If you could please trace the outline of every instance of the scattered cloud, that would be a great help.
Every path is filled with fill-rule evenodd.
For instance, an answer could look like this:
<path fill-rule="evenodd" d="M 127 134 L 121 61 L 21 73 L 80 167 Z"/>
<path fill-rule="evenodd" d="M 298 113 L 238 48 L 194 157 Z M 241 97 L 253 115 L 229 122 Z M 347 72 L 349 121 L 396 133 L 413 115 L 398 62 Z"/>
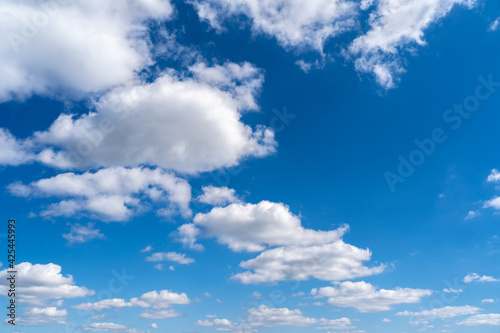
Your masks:
<path fill-rule="evenodd" d="M 49 307 L 43 308 L 33 307 L 25 310 L 20 317 L 16 320 L 16 324 L 23 326 L 31 326 L 50 325 L 55 323 L 61 325 L 67 325 L 66 315 L 67 317 L 67 310 L 64 309 L 60 310 L 55 307 Z"/>
<path fill-rule="evenodd" d="M 463 282 L 467 283 L 476 282 L 483 282 L 481 283 L 488 282 L 496 282 L 500 281 L 499 279 L 493 278 L 494 277 L 484 275 L 482 276 L 476 273 L 469 273 L 468 275 L 464 277 Z"/>
<path fill-rule="evenodd" d="M 139 252 L 143 253 L 147 253 L 153 250 L 153 248 L 150 244 L 148 245 L 143 249 Z"/>
<path fill-rule="evenodd" d="M 92 323 L 88 325 L 86 324 L 81 327 L 81 329 L 85 331 L 96 332 L 118 332 L 127 329 L 127 326 L 113 323 Z"/>
<path fill-rule="evenodd" d="M 429 0 L 425 1 L 419 0 L 396 1 L 390 0 L 381 0 L 374 11 L 370 13 L 370 29 L 363 35 L 355 39 L 348 48 L 349 54 L 355 58 L 355 66 L 358 71 L 363 72 L 373 73 L 380 85 L 386 88 L 392 88 L 396 85 L 397 75 L 405 71 L 401 54 L 408 51 L 413 47 L 425 45 L 424 37 L 424 31 L 440 19 L 448 14 L 455 5 L 463 5 L 469 7 L 474 6 L 475 0 Z"/>
<path fill-rule="evenodd" d="M 476 326 L 485 325 L 496 326 L 500 326 L 500 314 L 495 314 L 491 313 L 493 314 L 480 314 L 472 316 L 464 320 L 457 323 L 457 325 L 464 326 Z"/>
<path fill-rule="evenodd" d="M 68 242 L 68 244 L 83 243 L 88 242 L 95 239 L 102 239 L 107 238 L 100 231 L 99 229 L 94 229 L 94 223 L 89 223 L 85 226 L 78 224 L 71 225 L 70 232 L 62 235 Z"/>
<path fill-rule="evenodd" d="M 481 215 L 479 211 L 469 211 L 466 217 L 465 216 L 465 220 L 467 220 L 472 219 Z"/>
<path fill-rule="evenodd" d="M 194 262 L 194 259 L 188 257 L 187 258 L 185 254 L 181 254 L 176 252 L 157 252 L 159 253 L 154 253 L 150 256 L 146 258 L 146 261 L 153 262 L 166 261 L 170 261 L 175 262 L 181 264 L 190 264 Z"/>
<path fill-rule="evenodd" d="M 361 312 L 376 312 L 390 310 L 393 305 L 402 304 L 419 303 L 423 297 L 433 294 L 431 290 L 404 288 L 398 288 L 390 290 L 382 289 L 377 290 L 376 287 L 366 282 L 354 282 L 348 281 L 340 283 L 337 287 L 325 287 L 311 290 L 311 295 L 318 297 L 328 297 L 326 304 L 344 308 L 354 308 Z"/>
<path fill-rule="evenodd" d="M 498 18 L 494 20 L 490 25 L 488 29 L 488 31 L 493 32 L 493 31 L 497 31 L 498 28 L 500 23 L 500 18 Z"/>
<path fill-rule="evenodd" d="M 227 187 L 215 187 L 211 185 L 207 186 L 202 187 L 203 194 L 196 199 L 200 202 L 215 206 L 222 206 L 226 205 L 230 203 L 240 202 L 236 195 L 236 191 Z"/>
<path fill-rule="evenodd" d="M 408 316 L 420 318 L 425 319 L 445 319 L 454 318 L 460 316 L 471 315 L 476 314 L 482 311 L 482 309 L 476 307 L 470 306 L 448 306 L 441 308 L 435 308 L 431 310 L 425 310 L 421 312 L 411 312 L 407 311 L 401 312 L 396 313 L 397 316 Z"/>

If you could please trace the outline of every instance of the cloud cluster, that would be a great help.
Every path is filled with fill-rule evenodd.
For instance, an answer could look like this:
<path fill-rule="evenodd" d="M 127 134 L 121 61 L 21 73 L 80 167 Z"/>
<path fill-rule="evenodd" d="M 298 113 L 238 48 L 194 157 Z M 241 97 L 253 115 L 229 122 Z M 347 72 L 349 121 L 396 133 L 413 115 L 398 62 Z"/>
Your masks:
<path fill-rule="evenodd" d="M 478 313 L 482 311 L 480 308 L 472 306 L 447 306 L 442 308 L 435 308 L 431 310 L 425 310 L 421 312 L 412 312 L 408 311 L 400 312 L 396 313 L 397 316 L 408 316 L 426 319 L 447 319 L 467 315 L 473 315 Z"/>
<path fill-rule="evenodd" d="M 203 186 L 202 189 L 203 193 L 196 198 L 199 202 L 215 206 L 222 206 L 226 205 L 230 203 L 240 202 L 236 195 L 236 191 L 227 187 L 217 187 L 211 185 L 207 186 Z"/>
<path fill-rule="evenodd" d="M 189 247 L 202 246 L 195 241 L 200 237 L 214 238 L 221 244 L 226 245 L 234 251 L 261 252 L 257 257 L 240 263 L 240 267 L 248 270 L 241 273 L 235 274 L 232 278 L 246 284 L 271 282 L 289 280 L 306 280 L 310 278 L 315 278 L 328 281 L 338 281 L 377 274 L 384 272 L 385 264 L 374 267 L 367 267 L 362 264 L 371 259 L 371 252 L 367 249 L 360 249 L 342 241 L 342 237 L 349 227 L 344 226 L 336 230 L 328 231 L 319 231 L 303 228 L 299 217 L 291 213 L 288 207 L 280 203 L 263 201 L 257 204 L 243 203 L 234 203 L 225 207 L 216 207 L 207 213 L 199 213 L 193 218 L 194 223 L 181 226 L 178 230 L 178 239 Z"/>
<path fill-rule="evenodd" d="M 172 17 L 173 8 L 168 0 L 118 0 L 110 3 L 93 0 L 78 0 L 74 1 L 52 0 L 36 1 L 2 1 L 0 8 L 1 13 L 0 28 L 6 38 L 0 39 L 0 76 L 10 78 L 0 83 L 0 101 L 26 98 L 34 94 L 61 97 L 56 95 L 79 97 L 87 94 L 101 91 L 134 79 L 139 71 L 152 63 L 147 20 L 167 20 Z"/>

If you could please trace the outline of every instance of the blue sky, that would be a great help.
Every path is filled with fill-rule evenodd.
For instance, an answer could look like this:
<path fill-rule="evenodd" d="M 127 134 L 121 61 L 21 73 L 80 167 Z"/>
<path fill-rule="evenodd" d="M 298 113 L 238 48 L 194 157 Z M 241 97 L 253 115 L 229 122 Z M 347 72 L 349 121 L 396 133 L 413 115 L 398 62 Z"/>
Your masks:
<path fill-rule="evenodd" d="M 323 0 L 309 1 L 217 0 L 41 1 L 0 1 L 0 75 L 0 179 L 3 219 L 17 218 L 18 319 L 15 327 L 4 323 L 2 331 L 31 333 L 98 332 L 130 333 L 163 332 L 424 332 L 497 332 L 500 325 L 499 262 L 500 160 L 495 147 L 499 141 L 500 71 L 496 52 L 500 29 L 500 4 L 483 0 Z M 7 224 L 0 239 L 5 252 L 0 269 L 0 301 L 7 305 Z"/>

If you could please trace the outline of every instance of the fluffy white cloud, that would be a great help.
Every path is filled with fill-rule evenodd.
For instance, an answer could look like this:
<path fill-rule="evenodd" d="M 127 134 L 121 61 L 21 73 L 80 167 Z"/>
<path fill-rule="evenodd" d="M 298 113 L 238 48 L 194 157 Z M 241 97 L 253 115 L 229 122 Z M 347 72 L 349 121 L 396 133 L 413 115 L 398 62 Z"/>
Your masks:
<path fill-rule="evenodd" d="M 467 283 L 476 282 L 483 282 L 481 283 L 488 282 L 499 282 L 500 280 L 489 276 L 484 275 L 482 276 L 476 273 L 469 273 L 468 275 L 464 277 L 463 282 Z"/>
<path fill-rule="evenodd" d="M 41 216 L 73 216 L 79 213 L 86 213 L 106 221 L 126 221 L 139 210 L 144 208 L 141 204 L 139 194 L 152 200 L 164 204 L 169 203 L 168 209 L 179 211 L 185 216 L 190 216 L 189 203 L 191 199 L 191 188 L 187 182 L 159 169 L 136 168 L 128 169 L 121 167 L 114 167 L 92 172 L 87 172 L 83 174 L 67 173 L 33 182 L 27 186 L 19 183 L 10 184 L 9 188 L 12 194 L 16 195 L 53 196 L 63 199 L 59 202 L 51 205 L 41 212 Z"/>
<path fill-rule="evenodd" d="M 70 232 L 67 234 L 63 234 L 63 237 L 67 240 L 69 244 L 79 243 L 83 243 L 88 242 L 94 239 L 102 239 L 106 237 L 101 233 L 99 229 L 94 229 L 94 223 L 88 223 L 86 227 L 79 224 L 75 224 L 71 226 Z"/>
<path fill-rule="evenodd" d="M 215 187 L 211 185 L 207 186 L 203 186 L 202 189 L 203 193 L 196 199 L 200 202 L 215 206 L 222 206 L 231 203 L 240 202 L 236 195 L 236 191 L 227 187 Z"/>
<path fill-rule="evenodd" d="M 476 0 L 379 0 L 376 10 L 370 13 L 370 30 L 363 35 L 355 39 L 349 47 L 349 53 L 355 57 L 355 66 L 358 71 L 374 73 L 379 84 L 387 88 L 392 88 L 395 84 L 395 76 L 404 71 L 400 59 L 400 53 L 406 51 L 414 45 L 425 45 L 424 32 L 429 26 L 448 14 L 455 5 L 463 5 L 472 7 Z"/>
<path fill-rule="evenodd" d="M 318 231 L 304 228 L 299 218 L 290 212 L 288 207 L 280 203 L 264 201 L 257 204 L 235 203 L 225 207 L 215 207 L 210 212 L 197 214 L 193 220 L 195 224 L 189 224 L 179 228 L 178 233 L 180 241 L 188 245 L 194 245 L 197 237 L 215 237 L 219 243 L 228 245 L 233 251 L 265 251 L 255 258 L 241 263 L 239 266 L 248 270 L 232 277 L 243 283 L 260 283 L 287 280 L 306 280 L 312 277 L 323 280 L 332 281 L 338 281 L 371 275 L 380 273 L 385 269 L 385 265 L 371 268 L 363 266 L 363 262 L 371 260 L 371 252 L 367 249 L 360 249 L 343 242 L 341 238 L 348 229 L 347 225 L 336 230 L 328 231 Z"/>
<path fill-rule="evenodd" d="M 20 317 L 16 320 L 16 324 L 24 326 L 30 326 L 49 325 L 55 323 L 62 325 L 66 325 L 67 310 L 64 309 L 60 310 L 55 307 L 48 307 L 44 308 L 32 307 L 34 308 L 29 308 L 22 313 Z"/>
<path fill-rule="evenodd" d="M 385 270 L 385 265 L 373 267 L 367 267 L 363 266 L 363 261 L 369 261 L 371 257 L 371 252 L 366 249 L 360 249 L 354 246 L 341 241 L 337 241 L 328 244 L 309 246 L 288 246 L 275 248 L 265 251 L 255 258 L 240 263 L 240 267 L 244 268 L 249 270 L 242 273 L 235 274 L 232 278 L 246 284 L 251 283 L 260 283 L 289 280 L 306 280 L 310 278 L 314 278 L 327 281 L 339 281 L 368 276 L 381 273 Z"/>
<path fill-rule="evenodd" d="M 488 182 L 492 182 L 495 183 L 500 182 L 500 174 L 497 169 L 492 169 L 492 171 L 490 175 L 488 175 L 487 180 Z"/>
<path fill-rule="evenodd" d="M 480 314 L 472 316 L 462 321 L 457 323 L 457 325 L 466 326 L 476 326 L 483 325 L 500 326 L 500 314 L 496 314 L 492 313 L 493 314 Z"/>
<path fill-rule="evenodd" d="M 138 298 L 132 298 L 128 302 L 123 299 L 107 299 L 92 303 L 84 303 L 72 306 L 73 308 L 84 311 L 101 311 L 112 308 L 126 308 L 130 307 L 151 308 L 156 310 L 154 311 L 147 311 L 142 313 L 140 317 L 152 319 L 160 319 L 179 316 L 180 314 L 172 309 L 172 305 L 185 305 L 191 303 L 191 301 L 185 293 L 177 293 L 167 290 L 161 290 L 160 292 L 156 291 L 147 292 Z"/>
<path fill-rule="evenodd" d="M 97 332 L 113 332 L 122 331 L 128 328 L 126 327 L 128 326 L 112 323 L 92 323 L 89 325 L 84 325 L 81 327 L 84 331 Z"/>
<path fill-rule="evenodd" d="M 146 258 L 146 261 L 154 262 L 165 261 L 169 261 L 176 262 L 180 264 L 189 264 L 194 262 L 194 259 L 188 257 L 187 258 L 185 254 L 182 254 L 174 252 L 169 252 L 165 253 L 161 252 L 157 252 Z"/>
<path fill-rule="evenodd" d="M 8 130 L 0 128 L 0 165 L 9 165 L 16 166 L 27 162 L 33 159 L 33 157 L 30 151 L 29 143 L 24 142 L 21 140 L 17 140 Z"/>
<path fill-rule="evenodd" d="M 273 246 L 280 245 L 300 245 L 304 246 L 334 242 L 340 239 L 348 228 L 346 226 L 334 231 L 317 231 L 303 228 L 299 217 L 291 213 L 288 206 L 267 201 L 263 201 L 257 204 L 243 204 L 237 203 L 224 207 L 215 207 L 207 214 L 200 213 L 195 216 L 193 220 L 196 226 L 203 228 L 204 236 L 217 238 L 219 243 L 228 245 L 233 251 L 263 251 L 267 245 Z"/>
<path fill-rule="evenodd" d="M 275 152 L 274 131 L 259 125 L 255 130 L 241 122 L 241 113 L 245 109 L 257 109 L 253 96 L 262 82 L 261 72 L 247 62 L 240 65 L 228 63 L 222 66 L 207 68 L 195 67 L 196 72 L 191 76 L 186 73 L 165 72 L 152 83 L 133 83 L 111 90 L 94 103 L 92 112 L 79 116 L 64 114 L 59 116 L 47 131 L 37 132 L 31 137 L 17 144 L 24 144 L 33 147 L 33 159 L 47 165 L 65 169 L 81 169 L 122 166 L 133 168 L 144 165 L 157 166 L 182 173 L 194 173 L 234 166 L 246 157 L 262 157 Z M 6 151 L 11 151 L 15 139 L 9 137 Z"/>
<path fill-rule="evenodd" d="M 262 305 L 257 308 L 252 308 L 247 311 L 248 322 L 253 326 L 273 327 L 278 326 L 309 326 L 317 323 L 319 319 L 304 317 L 299 309 L 292 310 L 285 308 L 270 308 L 266 305 Z"/>
<path fill-rule="evenodd" d="M 196 243 L 197 239 L 200 235 L 200 230 L 193 224 L 185 224 L 180 226 L 174 234 L 179 242 L 180 242 L 186 247 L 191 249 L 200 251 L 204 249 L 203 245 Z"/>
<path fill-rule="evenodd" d="M 223 30 L 225 20 L 241 15 L 245 15 L 250 19 L 253 32 L 261 33 L 272 36 L 283 46 L 287 48 L 310 48 L 322 52 L 326 40 L 339 34 L 355 26 L 358 5 L 355 1 L 337 0 L 325 0 L 303 1 L 298 0 L 286 1 L 242 0 L 211 0 L 207 1 L 191 0 L 201 19 L 208 22 L 212 27 L 218 30 Z"/>
<path fill-rule="evenodd" d="M 425 319 L 437 319 L 435 318 L 443 319 L 447 319 L 456 317 L 460 316 L 477 314 L 483 310 L 479 308 L 471 306 L 448 306 L 441 308 L 437 308 L 430 310 L 425 310 L 421 312 L 411 312 L 407 311 L 401 312 L 396 313 L 397 316 L 410 316 Z"/>
<path fill-rule="evenodd" d="M 377 290 L 374 285 L 364 282 L 354 282 L 349 281 L 340 283 L 337 287 L 326 287 L 312 290 L 311 295 L 319 297 L 328 297 L 327 304 L 345 308 L 354 308 L 361 312 L 376 312 L 390 310 L 393 305 L 399 304 L 418 303 L 424 296 L 428 296 L 432 294 L 431 290 L 405 288 L 396 288 L 391 290 L 381 289 Z"/>
<path fill-rule="evenodd" d="M 0 76 L 10 78 L 0 83 L 0 101 L 16 98 L 24 98 L 36 94 L 53 96 L 63 94 L 78 98 L 87 93 L 97 92 L 134 79 L 136 73 L 152 63 L 149 41 L 147 36 L 148 30 L 146 20 L 167 20 L 172 16 L 173 8 L 168 0 L 120 0 L 109 2 L 94 0 L 77 0 L 73 1 L 53 0 L 30 0 L 20 1 L 1 1 L 0 9 L 2 16 L 0 27 L 5 37 L 0 40 Z"/>
<path fill-rule="evenodd" d="M 18 296 L 20 301 L 33 304 L 43 304 L 44 300 L 52 299 L 73 298 L 92 296 L 95 292 L 84 287 L 76 286 L 72 276 L 71 275 L 63 276 L 61 273 L 62 267 L 51 263 L 46 265 L 38 264 L 34 265 L 28 262 L 24 262 L 16 265 L 17 273 L 17 282 Z M 0 271 L 0 292 L 6 295 L 8 288 L 8 269 Z"/>
<path fill-rule="evenodd" d="M 494 20 L 490 25 L 488 29 L 488 31 L 494 32 L 492 31 L 497 31 L 498 28 L 500 23 L 500 18 L 498 18 Z"/>

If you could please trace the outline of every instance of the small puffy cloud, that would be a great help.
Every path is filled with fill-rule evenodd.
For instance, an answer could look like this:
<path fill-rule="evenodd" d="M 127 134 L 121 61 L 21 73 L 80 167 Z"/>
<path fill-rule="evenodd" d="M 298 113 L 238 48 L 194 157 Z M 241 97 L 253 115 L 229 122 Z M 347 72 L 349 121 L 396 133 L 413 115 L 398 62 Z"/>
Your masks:
<path fill-rule="evenodd" d="M 461 289 L 446 288 L 442 290 L 444 291 L 442 292 L 449 293 L 455 293 L 453 294 L 461 293 L 464 291 Z"/>
<path fill-rule="evenodd" d="M 325 287 L 311 290 L 311 295 L 318 297 L 328 297 L 326 304 L 346 308 L 354 308 L 361 312 L 376 312 L 390 310 L 393 305 L 402 304 L 419 303 L 423 297 L 433 294 L 431 290 L 404 288 L 396 288 L 391 290 L 381 289 L 377 290 L 375 286 L 365 282 L 354 282 L 348 281 L 340 283 L 337 287 Z"/>
<path fill-rule="evenodd" d="M 152 323 L 150 327 L 154 329 L 158 329 L 159 328 L 157 324 L 156 323 Z"/>
<path fill-rule="evenodd" d="M 194 250 L 200 251 L 204 249 L 203 245 L 196 243 L 197 239 L 200 235 L 200 230 L 193 224 L 184 224 L 178 228 L 176 233 L 174 235 L 178 241 L 184 245 L 184 247 Z"/>
<path fill-rule="evenodd" d="M 151 245 L 147 245 L 147 246 L 139 252 L 144 253 L 146 253 L 152 251 L 153 247 Z"/>
<path fill-rule="evenodd" d="M 0 83 L 0 101 L 15 99 L 23 99 L 35 94 L 53 97 L 70 97 L 79 98 L 87 94 L 101 91 L 132 80 L 136 77 L 137 73 L 152 63 L 152 59 L 148 35 L 147 22 L 153 20 L 167 20 L 172 16 L 173 8 L 168 0 L 140 0 L 104 2 L 79 0 L 71 1 L 41 1 L 30 0 L 21 2 L 11 1 L 0 2 L 0 12 L 3 13 L 0 28 L 5 38 L 0 39 L 0 77 L 10 77 Z"/>
<path fill-rule="evenodd" d="M 488 182 L 492 182 L 495 183 L 500 182 L 500 174 L 497 169 L 492 169 L 491 173 L 492 174 L 488 175 L 487 180 Z"/>
<path fill-rule="evenodd" d="M 485 304 L 486 303 L 493 303 L 496 301 L 493 299 L 485 299 L 481 300 L 481 303 Z"/>
<path fill-rule="evenodd" d="M 492 314 L 481 314 L 475 315 L 465 319 L 465 320 L 458 322 L 457 325 L 464 326 L 476 326 L 485 325 L 496 326 L 500 326 L 500 314 L 490 313 Z"/>
<path fill-rule="evenodd" d="M 340 0 L 328 0 L 306 1 L 295 0 L 283 2 L 276 2 L 260 0 L 211 0 L 207 1 L 191 0 L 201 20 L 206 21 L 214 28 L 220 31 L 224 29 L 224 22 L 232 18 L 244 15 L 249 19 L 253 31 L 274 37 L 284 48 L 309 49 L 322 52 L 326 40 L 352 28 L 356 23 L 355 18 L 357 14 L 357 5 L 354 1 Z"/>
<path fill-rule="evenodd" d="M 73 216 L 77 214 L 88 214 L 106 221 L 125 221 L 145 207 L 141 203 L 141 196 L 148 198 L 154 202 L 167 204 L 174 209 L 178 209 L 185 217 L 190 215 L 189 203 L 191 199 L 191 187 L 187 182 L 159 169 L 114 167 L 92 172 L 86 172 L 82 174 L 65 173 L 52 177 L 33 182 L 27 186 L 16 183 L 10 185 L 9 189 L 12 194 L 19 194 L 21 186 L 33 196 L 61 198 L 59 202 L 52 204 L 43 210 L 40 215 L 45 217 L 64 216 Z"/>
<path fill-rule="evenodd" d="M 493 278 L 494 277 L 484 275 L 482 276 L 476 273 L 469 273 L 468 275 L 464 277 L 463 282 L 467 283 L 476 282 L 482 282 L 480 283 L 489 282 L 496 282 L 500 281 L 499 279 Z"/>
<path fill-rule="evenodd" d="M 391 322 L 391 320 L 387 318 L 384 318 L 382 321 L 382 322 L 387 323 Z"/>
<path fill-rule="evenodd" d="M 81 327 L 82 330 L 92 332 L 119 332 L 124 330 L 127 329 L 127 326 L 113 323 L 92 323 L 89 325 L 86 324 Z"/>
<path fill-rule="evenodd" d="M 396 313 L 397 316 L 407 316 L 416 317 L 420 319 L 445 319 L 454 318 L 460 316 L 469 315 L 473 315 L 478 313 L 482 311 L 482 309 L 472 306 L 448 306 L 441 308 L 435 308 L 431 310 L 425 310 L 421 312 L 411 312 L 407 311 L 401 312 Z"/>
<path fill-rule="evenodd" d="M 68 244 L 83 243 L 88 242 L 95 239 L 103 239 L 106 237 L 101 233 L 99 229 L 94 229 L 94 223 L 88 223 L 86 227 L 79 224 L 75 224 L 71 226 L 70 233 L 61 235 L 68 241 Z"/>
<path fill-rule="evenodd" d="M 241 202 L 236 196 L 236 191 L 227 187 L 215 187 L 211 185 L 209 186 L 203 186 L 202 188 L 203 194 L 196 199 L 200 202 L 215 206 L 222 206 L 230 203 Z"/>
<path fill-rule="evenodd" d="M 404 72 L 400 54 L 411 49 L 415 45 L 425 45 L 424 32 L 427 28 L 448 14 L 455 5 L 473 6 L 475 0 L 445 0 L 439 1 L 431 0 L 427 1 L 417 0 L 398 1 L 388 0 L 381 0 L 374 11 L 370 15 L 369 23 L 371 28 L 363 35 L 355 39 L 348 48 L 349 54 L 355 58 L 355 66 L 358 71 L 373 73 L 379 84 L 386 88 L 393 88 L 398 74 Z"/>
<path fill-rule="evenodd" d="M 469 220 L 479 216 L 481 215 L 479 211 L 469 211 L 466 217 L 465 216 L 465 220 Z"/>
<path fill-rule="evenodd" d="M 146 261 L 153 262 L 165 261 L 169 261 L 176 262 L 180 264 L 189 264 L 194 262 L 194 259 L 188 257 L 187 258 L 185 254 L 182 254 L 174 252 L 157 252 L 159 253 L 154 253 L 150 256 L 146 258 Z"/>
<path fill-rule="evenodd" d="M 16 265 L 17 273 L 17 288 L 19 292 L 19 301 L 33 304 L 43 304 L 44 300 L 70 298 L 86 297 L 95 294 L 95 292 L 84 287 L 76 286 L 72 276 L 70 275 L 63 276 L 61 273 L 62 269 L 61 266 L 51 263 L 46 265 L 38 264 L 32 264 L 28 262 L 24 262 Z M 8 282 L 7 278 L 9 275 L 6 269 L 0 272 L 0 292 L 6 295 L 8 288 Z"/>
<path fill-rule="evenodd" d="M 163 270 L 165 269 L 165 265 L 161 263 L 158 264 L 153 266 L 155 267 L 155 268 L 159 270 Z"/>

